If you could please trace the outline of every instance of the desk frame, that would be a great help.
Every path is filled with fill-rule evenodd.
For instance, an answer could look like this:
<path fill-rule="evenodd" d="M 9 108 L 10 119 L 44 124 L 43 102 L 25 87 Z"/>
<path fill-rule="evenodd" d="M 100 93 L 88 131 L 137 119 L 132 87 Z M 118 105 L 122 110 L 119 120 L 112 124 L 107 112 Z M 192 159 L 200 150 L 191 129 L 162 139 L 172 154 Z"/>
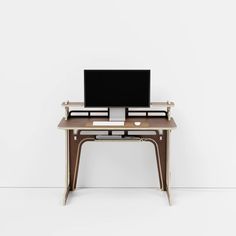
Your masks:
<path fill-rule="evenodd" d="M 108 127 L 98 128 L 89 127 L 88 129 L 84 128 L 83 130 L 77 129 L 77 127 L 65 129 L 66 145 L 66 188 L 63 202 L 65 206 L 70 192 L 75 190 L 77 182 L 79 167 L 81 150 L 84 143 L 87 142 L 103 142 L 116 141 L 126 142 L 135 141 L 135 142 L 139 141 L 150 142 L 154 144 L 155 150 L 160 187 L 161 190 L 166 192 L 168 198 L 169 206 L 172 202 L 170 191 L 170 136 L 171 128 L 155 129 L 146 129 L 144 128 L 140 129 L 138 128 L 130 130 L 127 128 L 116 128 L 109 126 Z M 112 136 L 112 131 L 120 131 L 125 132 L 121 139 L 97 139 L 97 136 L 94 134 L 82 134 L 81 130 L 82 131 L 86 131 L 87 130 L 96 132 L 96 130 L 103 131 L 108 131 L 108 134 Z M 67 102 L 62 104 L 65 108 L 65 120 L 69 120 L 72 116 L 72 112 L 83 112 L 78 117 L 87 117 L 90 115 L 90 112 L 100 112 L 102 111 L 90 111 L 82 110 L 70 111 L 70 107 L 79 106 L 77 107 L 83 108 L 83 103 L 73 103 Z M 170 112 L 170 108 L 175 104 L 168 102 L 166 103 L 151 103 L 162 107 L 166 107 L 166 114 L 165 112 L 166 119 L 171 120 Z M 128 131 L 153 131 L 155 134 L 141 135 L 128 135 Z M 136 112 L 144 112 L 147 117 L 149 112 L 153 112 L 153 111 L 140 111 L 133 111 Z M 159 110 L 153 110 L 156 112 L 164 112 Z M 83 113 L 87 112 L 88 114 L 84 116 Z M 108 112 L 106 110 L 102 112 Z"/>

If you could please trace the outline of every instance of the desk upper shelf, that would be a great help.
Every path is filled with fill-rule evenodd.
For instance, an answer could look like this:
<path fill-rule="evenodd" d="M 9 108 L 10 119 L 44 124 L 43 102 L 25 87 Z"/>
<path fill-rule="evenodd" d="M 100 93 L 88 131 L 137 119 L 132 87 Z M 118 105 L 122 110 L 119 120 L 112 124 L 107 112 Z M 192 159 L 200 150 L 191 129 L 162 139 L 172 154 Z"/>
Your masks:
<path fill-rule="evenodd" d="M 168 108 L 174 107 L 175 103 L 174 105 L 174 102 L 151 102 L 150 105 L 151 108 L 160 107 L 170 107 Z M 74 102 L 66 101 L 68 102 L 63 102 L 62 105 L 64 107 L 78 107 L 83 108 L 84 106 L 84 102 Z"/>
<path fill-rule="evenodd" d="M 79 118 L 71 118 L 67 120 L 66 121 L 64 117 L 58 125 L 58 128 L 66 130 L 72 130 L 76 129 L 81 130 L 145 130 L 149 131 L 158 130 L 171 130 L 175 128 L 176 128 L 176 126 L 175 122 L 172 117 L 170 120 L 169 120 L 165 118 L 152 118 L 148 117 L 136 118 L 127 118 L 124 126 L 93 126 L 93 121 L 108 121 L 108 118 L 100 117 L 102 118 L 86 118 L 83 117 Z M 136 121 L 140 121 L 142 125 L 138 126 L 135 126 L 134 122 Z"/>

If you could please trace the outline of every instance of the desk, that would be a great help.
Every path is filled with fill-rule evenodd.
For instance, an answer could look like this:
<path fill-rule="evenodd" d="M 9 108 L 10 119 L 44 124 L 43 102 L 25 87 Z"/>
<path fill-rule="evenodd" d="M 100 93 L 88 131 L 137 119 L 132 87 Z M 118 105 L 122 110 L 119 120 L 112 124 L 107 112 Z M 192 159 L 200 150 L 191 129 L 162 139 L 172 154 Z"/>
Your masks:
<path fill-rule="evenodd" d="M 64 197 L 64 203 L 65 205 L 70 191 L 75 191 L 77 181 L 79 166 L 81 150 L 83 143 L 91 141 L 100 142 L 117 141 L 128 142 L 132 141 L 137 142 L 143 141 L 153 143 L 155 150 L 160 187 L 161 190 L 167 193 L 169 204 L 171 204 L 169 170 L 169 161 L 170 131 L 177 127 L 170 113 L 170 109 L 174 106 L 174 102 L 161 102 L 152 103 L 151 107 L 147 109 L 126 109 L 126 120 L 124 126 L 93 126 L 93 121 L 108 121 L 108 109 L 88 109 L 86 110 L 81 102 L 69 102 L 69 101 L 62 104 L 65 109 L 65 116 L 59 123 L 58 128 L 65 130 L 66 144 L 66 189 Z M 141 122 L 140 126 L 135 126 L 134 121 L 139 121 Z M 73 110 L 70 109 L 75 107 L 79 109 Z"/>

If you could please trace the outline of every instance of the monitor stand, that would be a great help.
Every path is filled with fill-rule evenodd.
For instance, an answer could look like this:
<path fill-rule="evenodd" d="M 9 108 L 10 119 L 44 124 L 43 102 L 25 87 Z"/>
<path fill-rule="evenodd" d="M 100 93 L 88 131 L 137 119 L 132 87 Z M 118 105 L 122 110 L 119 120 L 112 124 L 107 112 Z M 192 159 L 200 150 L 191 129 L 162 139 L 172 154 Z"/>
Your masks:
<path fill-rule="evenodd" d="M 93 122 L 93 126 L 124 126 L 124 123 L 126 115 L 126 108 L 124 107 L 120 108 L 109 108 L 109 121 L 95 121 Z"/>

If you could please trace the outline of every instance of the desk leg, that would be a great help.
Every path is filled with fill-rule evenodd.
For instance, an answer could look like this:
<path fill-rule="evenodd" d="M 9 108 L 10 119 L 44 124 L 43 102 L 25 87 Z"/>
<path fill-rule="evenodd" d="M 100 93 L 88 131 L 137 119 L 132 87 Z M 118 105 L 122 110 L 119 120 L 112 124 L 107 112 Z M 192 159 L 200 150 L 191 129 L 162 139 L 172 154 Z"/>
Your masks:
<path fill-rule="evenodd" d="M 70 171 L 69 173 L 70 168 L 69 153 L 69 130 L 66 130 L 65 133 L 65 140 L 66 138 L 65 142 L 66 144 L 65 151 L 66 163 L 65 167 L 66 165 L 65 176 L 65 192 L 63 202 L 64 205 L 66 205 L 66 203 L 70 190 L 69 181 Z"/>
<path fill-rule="evenodd" d="M 171 205 L 170 183 L 169 164 L 170 155 L 169 154 L 170 131 L 166 130 L 168 131 L 164 131 L 161 140 L 158 135 L 152 136 L 144 136 L 143 139 L 145 141 L 149 141 L 153 143 L 155 147 L 156 151 L 156 155 L 159 172 L 160 184 L 161 190 L 166 192 L 168 199 L 169 205 Z"/>
<path fill-rule="evenodd" d="M 167 129 L 166 145 L 166 191 L 169 203 L 169 205 L 172 205 L 172 200 L 170 192 L 170 132 L 172 131 L 168 130 Z"/>
<path fill-rule="evenodd" d="M 75 190 L 76 188 L 78 173 L 80 160 L 82 145 L 87 141 L 94 141 L 95 139 L 95 137 L 93 136 L 86 136 L 82 137 L 80 134 L 78 137 L 78 145 L 76 155 L 74 171 L 72 184 L 72 190 Z"/>
<path fill-rule="evenodd" d="M 164 185 L 163 174 L 163 170 L 161 162 L 162 159 L 160 153 L 159 145 L 157 140 L 155 138 L 153 141 L 154 147 L 155 145 L 156 158 L 158 169 L 159 178 L 160 184 L 160 188 L 163 192 L 164 190 Z"/>
<path fill-rule="evenodd" d="M 156 138 L 152 137 L 143 137 L 142 140 L 144 141 L 148 141 L 154 144 L 155 151 L 157 164 L 158 174 L 159 175 L 160 187 L 161 190 L 164 191 L 164 187 L 163 172 L 161 161 L 162 158 L 161 158 L 158 142 Z"/>

